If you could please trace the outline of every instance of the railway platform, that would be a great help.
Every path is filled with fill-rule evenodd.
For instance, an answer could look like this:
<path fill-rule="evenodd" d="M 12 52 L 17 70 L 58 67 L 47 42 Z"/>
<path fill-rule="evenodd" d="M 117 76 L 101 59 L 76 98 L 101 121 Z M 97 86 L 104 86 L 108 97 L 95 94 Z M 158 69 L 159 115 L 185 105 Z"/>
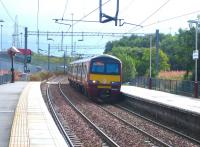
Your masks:
<path fill-rule="evenodd" d="M 1 104 L 2 105 L 0 113 L 5 114 L 0 116 L 1 121 L 0 126 L 1 131 L 0 132 L 0 146 L 3 147 L 44 147 L 63 147 L 68 146 L 59 131 L 45 104 L 41 94 L 40 86 L 40 82 L 16 82 L 11 84 L 5 84 L 0 86 L 0 90 L 1 94 L 0 99 L 4 103 L 4 101 L 10 101 L 6 104 Z M 8 115 L 7 111 L 11 113 L 9 118 L 5 118 L 9 116 Z M 7 110 L 11 105 L 12 109 Z M 10 89 L 15 89 L 12 93 Z M 3 126 L 2 124 L 3 121 Z M 6 134 L 6 139 L 5 137 Z M 3 140 L 3 145 L 2 143 Z"/>
<path fill-rule="evenodd" d="M 9 143 L 11 129 L 15 111 L 18 101 L 20 95 L 24 88 L 27 84 L 27 82 L 15 82 L 17 83 L 12 83 L 0 85 L 0 147 L 8 147 Z"/>
<path fill-rule="evenodd" d="M 123 95 L 127 98 L 127 101 L 125 101 L 125 105 L 131 109 L 133 109 L 139 113 L 140 113 L 151 118 L 152 119 L 167 125 L 169 126 L 173 126 L 173 128 L 180 132 L 183 132 L 189 136 L 198 140 L 200 140 L 200 133 L 199 135 L 200 129 L 200 99 L 196 98 L 189 97 L 172 94 L 160 91 L 153 90 L 132 86 L 125 86 L 125 85 L 121 87 L 121 91 Z"/>
<path fill-rule="evenodd" d="M 167 106 L 169 107 L 173 107 L 177 109 L 181 109 L 192 113 L 196 113 L 200 115 L 200 99 L 196 98 L 189 97 L 173 94 L 172 94 L 165 92 L 153 90 L 148 89 L 134 86 L 124 86 L 126 85 L 122 86 L 121 91 L 123 94 L 135 97 L 149 101 L 162 104 Z"/>

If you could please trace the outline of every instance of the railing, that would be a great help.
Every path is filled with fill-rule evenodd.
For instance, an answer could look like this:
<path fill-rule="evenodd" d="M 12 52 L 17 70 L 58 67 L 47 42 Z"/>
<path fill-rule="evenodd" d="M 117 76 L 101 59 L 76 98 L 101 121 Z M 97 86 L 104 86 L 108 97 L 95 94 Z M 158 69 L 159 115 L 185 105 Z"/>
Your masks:
<path fill-rule="evenodd" d="M 5 75 L 0 75 L 0 85 L 7 83 L 11 81 L 11 74 L 3 74 Z"/>
<path fill-rule="evenodd" d="M 152 89 L 167 92 L 181 95 L 188 96 L 194 96 L 194 81 L 188 81 L 172 80 L 168 80 L 152 78 Z M 130 84 L 136 86 L 140 87 L 149 88 L 149 78 L 145 77 L 138 77 L 136 78 L 130 82 Z M 199 97 L 200 95 L 200 83 L 199 81 L 198 89 Z"/>

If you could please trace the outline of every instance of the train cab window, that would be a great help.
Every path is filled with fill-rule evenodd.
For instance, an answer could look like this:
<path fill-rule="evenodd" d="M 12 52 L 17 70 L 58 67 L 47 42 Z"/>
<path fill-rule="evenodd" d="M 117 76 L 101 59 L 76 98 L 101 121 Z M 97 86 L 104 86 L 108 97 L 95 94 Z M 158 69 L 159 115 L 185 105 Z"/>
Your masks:
<path fill-rule="evenodd" d="M 117 63 L 103 62 L 95 61 L 97 62 L 93 62 L 92 65 L 91 71 L 92 73 L 96 73 L 111 74 L 119 74 L 119 64 Z"/>
<path fill-rule="evenodd" d="M 107 63 L 106 66 L 106 73 L 109 74 L 118 74 L 119 72 L 119 65 L 116 63 Z"/>
<path fill-rule="evenodd" d="M 92 65 L 91 72 L 94 73 L 104 73 L 105 69 L 104 63 L 102 62 L 93 62 Z"/>
<path fill-rule="evenodd" d="M 119 74 L 119 65 L 120 64 L 116 63 L 103 62 L 96 61 L 92 63 L 91 72 L 94 73 L 98 73 L 102 74 L 100 73 L 107 74 Z"/>

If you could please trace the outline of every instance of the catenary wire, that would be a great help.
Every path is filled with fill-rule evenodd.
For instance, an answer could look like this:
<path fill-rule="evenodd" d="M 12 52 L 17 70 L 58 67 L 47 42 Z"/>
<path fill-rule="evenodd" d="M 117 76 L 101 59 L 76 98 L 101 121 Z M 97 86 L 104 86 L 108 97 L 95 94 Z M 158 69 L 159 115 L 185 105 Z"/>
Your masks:
<path fill-rule="evenodd" d="M 63 20 L 65 13 L 67 9 L 68 4 L 68 0 L 66 0 L 64 11 L 62 17 Z"/>
<path fill-rule="evenodd" d="M 79 22 L 93 13 L 99 9 L 99 7 L 97 7 L 97 8 L 90 12 L 86 15 L 79 19 L 80 21 L 75 22 L 73 25 L 77 24 Z M 101 5 L 103 6 L 112 0 L 109 0 L 104 3 Z"/>
<path fill-rule="evenodd" d="M 193 14 L 198 13 L 200 12 L 200 10 L 196 10 L 198 11 L 195 11 L 181 15 L 170 18 L 169 18 L 155 22 L 144 26 L 145 27 L 147 27 L 155 24 L 162 23 L 167 21 L 171 21 L 171 20 L 175 19 L 189 15 Z"/>
<path fill-rule="evenodd" d="M 132 5 L 135 0 L 131 0 L 131 2 L 129 2 L 129 4 L 123 8 L 121 12 L 120 13 L 122 14 L 126 12 Z"/>
<path fill-rule="evenodd" d="M 168 0 L 163 4 L 151 14 L 140 23 L 138 24 L 141 25 L 154 15 L 162 8 L 168 3 L 169 3 L 170 0 Z M 136 31 L 134 29 L 138 27 L 135 27 L 130 30 L 127 32 Z"/>
<path fill-rule="evenodd" d="M 144 25 L 143 29 L 144 28 L 157 24 L 162 23 L 176 19 L 190 15 L 197 13 L 199 13 L 200 11 L 200 10 L 196 10 L 196 11 L 191 12 L 180 15 L 173 17 L 165 19 L 155 22 L 145 25 Z M 139 28 L 134 31 L 136 31 L 142 28 Z"/>
<path fill-rule="evenodd" d="M 8 10 L 2 0 L 0 0 L 1 3 L 6 12 L 8 16 L 12 21 L 14 24 L 15 22 L 15 21 L 11 16 Z"/>

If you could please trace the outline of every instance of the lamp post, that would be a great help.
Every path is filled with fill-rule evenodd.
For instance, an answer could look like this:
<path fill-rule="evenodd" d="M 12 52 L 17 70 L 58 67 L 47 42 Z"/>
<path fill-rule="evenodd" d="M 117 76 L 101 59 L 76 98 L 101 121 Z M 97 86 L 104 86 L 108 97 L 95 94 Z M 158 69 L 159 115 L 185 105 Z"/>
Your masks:
<path fill-rule="evenodd" d="M 14 70 L 14 62 L 13 64 L 14 60 L 15 59 L 13 59 L 15 55 L 16 54 L 21 52 L 15 47 L 13 45 L 12 47 L 8 49 L 8 54 L 10 55 L 11 59 L 11 72 L 12 76 L 11 79 L 11 83 L 14 83 L 15 79 Z"/>
<path fill-rule="evenodd" d="M 195 31 L 196 29 L 195 38 L 195 50 L 193 52 L 193 58 L 195 61 L 195 76 L 194 91 L 194 97 L 198 98 L 198 79 L 197 74 L 198 76 L 197 69 L 198 71 L 197 66 L 198 61 L 197 63 L 197 61 L 199 57 L 198 56 L 198 30 L 199 20 L 200 16 L 198 16 L 198 20 L 189 20 L 188 23 L 190 24 L 194 24 L 192 23 L 196 24 L 196 28 Z"/>
<path fill-rule="evenodd" d="M 2 50 L 2 29 L 3 25 L 1 23 L 1 52 Z M 1 19 L 0 22 L 3 23 L 5 21 Z"/>
<path fill-rule="evenodd" d="M 22 35 L 23 33 L 22 32 L 20 33 L 21 37 L 21 49 L 23 47 L 22 44 Z"/>

